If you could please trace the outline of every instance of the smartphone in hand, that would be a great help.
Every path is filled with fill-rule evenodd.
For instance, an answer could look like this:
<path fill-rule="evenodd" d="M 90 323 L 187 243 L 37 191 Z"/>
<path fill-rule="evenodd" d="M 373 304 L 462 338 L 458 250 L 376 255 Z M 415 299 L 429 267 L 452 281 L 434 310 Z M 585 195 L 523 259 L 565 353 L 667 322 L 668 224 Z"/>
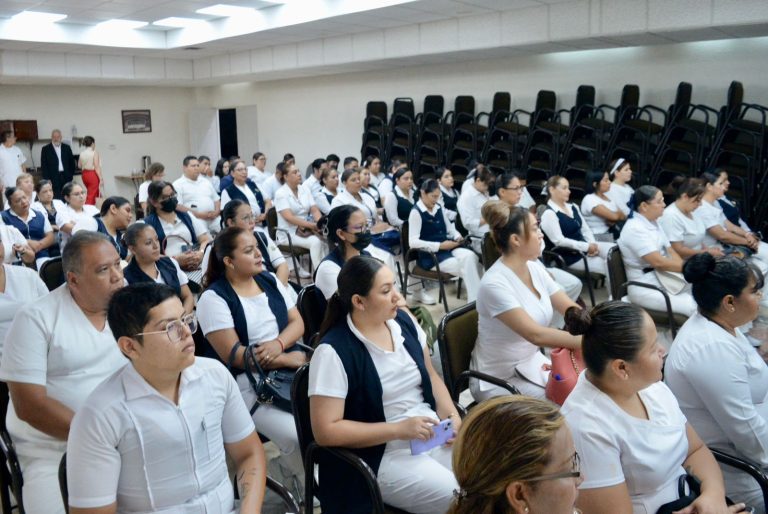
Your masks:
<path fill-rule="evenodd" d="M 448 418 L 433 427 L 434 436 L 433 437 L 425 441 L 417 439 L 411 440 L 410 444 L 412 455 L 417 455 L 428 451 L 438 446 L 444 445 L 451 439 L 455 437 L 455 433 L 453 429 L 452 419 Z"/>

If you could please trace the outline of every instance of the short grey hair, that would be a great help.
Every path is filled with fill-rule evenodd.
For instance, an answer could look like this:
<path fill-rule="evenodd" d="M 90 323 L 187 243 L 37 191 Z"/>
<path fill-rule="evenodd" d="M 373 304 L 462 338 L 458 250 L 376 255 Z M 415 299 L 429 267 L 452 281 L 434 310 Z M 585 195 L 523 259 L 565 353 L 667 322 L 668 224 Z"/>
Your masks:
<path fill-rule="evenodd" d="M 110 239 L 104 234 L 98 232 L 86 231 L 79 231 L 72 236 L 67 243 L 62 252 L 62 267 L 65 277 L 70 272 L 80 272 L 82 268 L 82 257 L 84 253 L 89 247 L 102 242 L 112 245 Z"/>

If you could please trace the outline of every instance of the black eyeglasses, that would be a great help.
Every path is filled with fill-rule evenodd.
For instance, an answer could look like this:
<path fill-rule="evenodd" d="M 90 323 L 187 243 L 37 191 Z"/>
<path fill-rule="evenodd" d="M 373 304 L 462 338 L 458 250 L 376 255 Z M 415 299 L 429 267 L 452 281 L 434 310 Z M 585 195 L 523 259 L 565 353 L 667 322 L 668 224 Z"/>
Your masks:
<path fill-rule="evenodd" d="M 572 458 L 571 471 L 544 475 L 530 479 L 524 481 L 531 482 L 554 480 L 564 478 L 581 478 L 580 463 L 580 455 L 575 451 Z"/>

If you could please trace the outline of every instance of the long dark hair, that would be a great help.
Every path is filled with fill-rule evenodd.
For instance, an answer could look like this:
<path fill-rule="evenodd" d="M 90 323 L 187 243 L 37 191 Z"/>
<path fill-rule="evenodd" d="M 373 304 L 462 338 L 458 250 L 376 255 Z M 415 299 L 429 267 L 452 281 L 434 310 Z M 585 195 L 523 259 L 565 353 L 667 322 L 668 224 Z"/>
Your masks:
<path fill-rule="evenodd" d="M 162 196 L 164 188 L 170 186 L 175 192 L 175 188 L 173 186 L 170 182 L 162 181 L 154 181 L 149 184 L 148 189 L 148 193 L 147 210 L 148 214 L 157 212 L 152 203 L 153 201 L 158 203 Z"/>
<path fill-rule="evenodd" d="M 326 333 L 339 323 L 343 322 L 352 309 L 352 299 L 353 295 L 367 296 L 373 287 L 376 274 L 384 265 L 380 260 L 363 255 L 353 257 L 344 264 L 337 278 L 337 291 L 330 299 L 327 306 L 325 316 L 320 329 L 319 336 L 321 340 Z"/>
<path fill-rule="evenodd" d="M 223 261 L 224 257 L 231 257 L 237 247 L 237 239 L 240 235 L 249 233 L 247 230 L 239 227 L 228 227 L 221 231 L 214 241 L 212 250 L 210 256 L 208 266 L 203 282 L 204 287 L 208 287 L 221 278 L 225 276 L 225 265 Z"/>

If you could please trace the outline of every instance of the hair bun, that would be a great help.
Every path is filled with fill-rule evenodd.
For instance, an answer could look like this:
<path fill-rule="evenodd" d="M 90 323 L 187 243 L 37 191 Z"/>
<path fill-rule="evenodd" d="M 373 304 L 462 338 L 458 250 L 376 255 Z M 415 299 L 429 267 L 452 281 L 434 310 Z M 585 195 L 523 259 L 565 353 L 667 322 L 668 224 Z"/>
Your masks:
<path fill-rule="evenodd" d="M 589 331 L 592 326 L 592 319 L 589 311 L 580 307 L 571 306 L 566 311 L 564 317 L 566 328 L 569 333 L 573 335 L 582 335 Z"/>
<path fill-rule="evenodd" d="M 509 221 L 510 213 L 510 209 L 509 205 L 502 201 L 496 200 L 492 200 L 486 202 L 481 209 L 481 215 L 491 229 L 498 229 L 506 225 Z"/>
<path fill-rule="evenodd" d="M 683 266 L 683 273 L 685 280 L 692 284 L 705 280 L 711 272 L 715 269 L 717 262 L 716 258 L 708 252 L 703 252 L 693 256 L 686 260 Z"/>

